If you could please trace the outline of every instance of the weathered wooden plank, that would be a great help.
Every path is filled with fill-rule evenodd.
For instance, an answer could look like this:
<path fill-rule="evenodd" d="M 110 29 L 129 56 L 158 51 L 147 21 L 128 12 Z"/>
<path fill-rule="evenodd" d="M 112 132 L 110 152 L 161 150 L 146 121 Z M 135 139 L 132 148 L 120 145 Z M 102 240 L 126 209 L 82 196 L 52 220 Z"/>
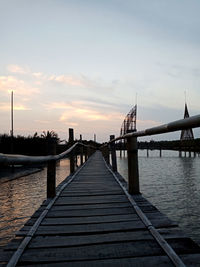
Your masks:
<path fill-rule="evenodd" d="M 101 223 L 105 223 L 120 222 L 134 221 L 139 220 L 139 218 L 137 214 L 122 214 L 120 215 L 116 215 L 98 216 L 78 217 L 68 218 L 46 218 L 42 221 L 41 225 L 60 225 L 81 224 Z"/>
<path fill-rule="evenodd" d="M 109 190 L 111 188 L 114 190 L 120 189 L 119 188 L 117 185 L 113 186 L 114 185 L 108 186 L 106 183 L 106 181 L 104 185 L 101 185 L 101 187 L 95 187 L 91 185 L 89 186 L 80 185 L 78 186 L 71 185 L 68 189 L 71 190 L 85 190 L 87 193 L 87 190 L 91 190 L 95 189 L 102 190 Z"/>
<path fill-rule="evenodd" d="M 43 221 L 41 225 L 47 225 L 45 226 L 52 225 L 66 225 L 64 226 L 71 225 L 78 225 L 98 223 L 105 223 L 122 222 L 135 221 L 139 220 L 138 216 L 135 214 L 123 214 L 121 215 L 115 215 L 109 216 L 111 215 L 104 216 L 100 216 L 80 217 L 76 217 L 70 218 L 72 217 L 65 218 L 59 217 L 61 218 L 48 218 L 48 217 Z M 167 218 L 159 218 L 157 219 L 152 219 L 151 221 L 153 226 L 157 228 L 160 228 L 173 227 L 178 225 Z M 24 225 L 26 226 L 30 226 L 34 224 L 35 220 L 36 219 L 31 219 Z"/>
<path fill-rule="evenodd" d="M 67 267 L 89 267 L 87 266 L 94 267 L 106 267 L 110 266 L 121 267 L 133 267 L 131 266 L 138 267 L 156 266 L 163 267 L 167 267 L 174 266 L 171 262 L 167 256 L 148 256 L 146 257 L 127 258 L 113 259 L 98 260 L 84 261 L 79 261 L 67 262 Z M 182 259 L 186 266 L 195 267 L 196 267 L 200 266 L 200 255 L 198 254 L 190 254 L 186 255 L 180 255 L 181 259 Z M 42 264 L 34 264 L 35 267 L 44 267 L 48 266 L 65 267 L 66 263 L 64 262 L 57 262 L 55 263 Z M 33 265 L 24 265 L 28 267 L 30 267 Z"/>
<path fill-rule="evenodd" d="M 67 192 L 63 192 L 62 195 L 62 196 L 69 197 L 85 196 L 101 196 L 110 195 L 108 196 L 116 195 L 120 195 L 118 196 L 124 195 L 123 192 L 119 191 L 110 191 L 104 192 L 106 191 L 97 192 L 89 191 L 91 192 L 85 191 L 80 192 L 74 191 L 75 192 L 68 191 Z"/>
<path fill-rule="evenodd" d="M 171 262 L 167 256 L 146 256 L 144 257 L 136 257 L 132 258 L 132 257 L 127 258 L 111 259 L 98 260 L 82 261 L 75 261 L 67 262 L 67 266 L 69 267 L 89 267 L 87 266 L 94 267 L 108 267 L 112 266 L 119 267 L 140 267 L 155 266 L 166 267 L 170 267 L 174 266 Z M 64 267 L 66 266 L 66 262 L 54 262 L 56 263 L 41 264 L 37 263 L 33 265 L 36 267 L 44 267 L 49 266 Z M 31 265 L 25 264 L 27 265 L 22 265 L 25 266 L 29 267 L 33 266 Z M 199 265 L 187 265 L 189 266 L 193 266 L 195 267 Z M 194 256 L 193 254 L 192 257 Z"/>
<path fill-rule="evenodd" d="M 61 247 L 74 246 L 88 245 L 99 244 L 104 244 L 116 242 L 134 241 L 141 240 L 154 240 L 147 229 L 142 230 L 123 232 L 118 232 L 102 234 L 77 235 L 71 236 L 38 236 L 34 237 L 32 241 L 29 246 L 29 248 Z M 164 231 L 160 230 L 160 232 L 166 240 L 170 240 L 181 239 L 187 238 L 183 236 L 181 231 L 176 229 L 165 229 Z M 17 249 L 19 242 L 14 241 L 9 244 L 6 249 L 10 250 Z"/>
<path fill-rule="evenodd" d="M 129 203 L 131 202 L 124 202 L 120 203 L 116 202 L 117 203 L 109 203 L 93 204 L 85 204 L 67 205 L 61 205 L 63 206 L 57 205 L 55 204 L 52 209 L 52 211 L 55 207 L 57 211 L 58 209 L 62 210 L 66 210 L 85 209 L 99 209 L 110 208 L 110 209 L 115 207 L 119 208 L 119 207 L 123 208 L 124 207 L 131 207 L 133 206 Z"/>
<path fill-rule="evenodd" d="M 49 211 L 46 217 L 48 218 L 52 218 L 59 217 L 57 218 L 68 217 L 74 217 L 101 216 L 111 215 L 128 214 L 135 214 L 135 211 L 132 209 L 134 208 L 125 208 L 127 207 L 121 208 L 112 208 L 104 209 L 106 208 L 98 209 L 88 209 L 72 210 L 68 210 L 62 209 L 64 210 L 55 209 L 59 206 L 55 206 L 53 210 Z M 36 212 L 32 217 L 32 218 L 36 218 L 39 216 L 40 212 Z"/>
<path fill-rule="evenodd" d="M 58 248 L 50 248 L 30 249 L 26 250 L 21 259 L 20 262 L 26 262 L 26 263 L 30 262 L 33 264 L 39 262 L 45 262 L 45 263 L 54 261 L 59 262 L 66 261 L 64 262 L 81 260 L 108 259 L 121 258 L 126 257 L 158 255 L 163 255 L 163 250 L 159 246 L 156 241 L 152 240 L 144 241 L 116 243 L 101 245 L 97 245 L 76 247 Z"/>
<path fill-rule="evenodd" d="M 58 235 L 64 234 L 62 235 L 78 234 L 83 233 L 81 234 L 92 233 L 103 233 L 107 232 L 126 231 L 142 229 L 146 229 L 145 228 L 144 224 L 140 221 L 131 221 L 129 222 L 109 223 L 86 224 L 78 225 L 67 225 L 67 228 L 65 225 L 51 226 L 39 226 L 39 227 L 35 235 Z M 28 226 L 24 226 L 19 232 L 17 235 L 22 236 L 26 235 L 28 231 L 31 228 Z"/>
<path fill-rule="evenodd" d="M 55 205 L 75 204 L 93 204 L 110 203 L 121 203 L 128 202 L 128 200 L 126 196 L 100 196 L 82 197 L 72 197 L 74 198 L 63 197 L 61 196 L 55 203 Z"/>
<path fill-rule="evenodd" d="M 37 262 L 45 262 L 45 263 L 54 261 L 59 262 L 66 261 L 64 262 L 79 260 L 110 259 L 130 257 L 140 257 L 153 256 L 163 255 L 163 250 L 159 246 L 155 240 L 138 240 L 134 242 L 123 242 L 103 244 L 97 244 L 80 246 L 70 247 L 63 247 L 55 248 L 55 247 L 28 249 L 22 257 L 21 261 L 23 264 L 23 261 L 32 263 Z M 183 240 L 176 240 L 176 244 L 172 244 L 175 250 L 181 254 L 200 252 L 196 249 L 194 252 L 194 248 L 189 249 L 189 248 L 185 246 Z"/>
<path fill-rule="evenodd" d="M 100 244 L 104 244 L 116 242 L 134 241 L 139 240 L 154 240 L 152 236 L 149 234 L 148 230 L 145 229 L 143 230 L 124 232 L 109 233 L 103 234 L 78 235 L 72 236 L 38 236 L 34 237 L 32 241 L 29 246 L 29 248 L 61 247 L 66 247 L 87 245 Z M 13 242 L 6 248 L 10 250 L 12 249 L 16 249 L 16 248 L 18 244 L 19 243 Z"/>

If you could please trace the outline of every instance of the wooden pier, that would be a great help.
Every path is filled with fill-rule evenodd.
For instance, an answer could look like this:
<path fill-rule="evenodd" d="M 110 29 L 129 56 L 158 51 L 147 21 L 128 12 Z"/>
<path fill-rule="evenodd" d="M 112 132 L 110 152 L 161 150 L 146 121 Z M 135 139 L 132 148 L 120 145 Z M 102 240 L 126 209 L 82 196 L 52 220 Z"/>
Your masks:
<path fill-rule="evenodd" d="M 175 266 L 200 266 L 200 247 L 190 239 L 184 236 L 176 224 L 170 220 L 153 206 L 141 195 L 129 195 L 126 189 L 126 183 L 123 179 L 117 172 L 113 173 L 103 159 L 101 152 L 96 151 L 88 160 L 77 172 L 66 179 L 59 187 L 55 198 L 46 200 L 25 225 L 17 234 L 15 239 L 5 248 L 1 256 L 2 265 L 13 266 L 82 266 Z"/>

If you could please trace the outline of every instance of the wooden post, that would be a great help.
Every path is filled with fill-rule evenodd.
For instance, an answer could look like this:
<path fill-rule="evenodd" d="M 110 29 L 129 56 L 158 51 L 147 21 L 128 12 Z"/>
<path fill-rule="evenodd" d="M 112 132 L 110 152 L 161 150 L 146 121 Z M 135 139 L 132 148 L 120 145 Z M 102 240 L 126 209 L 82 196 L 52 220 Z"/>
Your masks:
<path fill-rule="evenodd" d="M 91 150 L 90 146 L 87 146 L 87 150 L 86 148 L 87 152 L 87 160 L 91 155 Z"/>
<path fill-rule="evenodd" d="M 74 164 L 74 151 L 72 151 L 70 155 L 70 174 L 74 173 L 75 169 Z M 72 128 L 69 128 L 69 145 L 72 146 L 74 141 L 74 132 Z"/>
<path fill-rule="evenodd" d="M 54 160 L 52 160 L 47 163 L 47 198 L 51 198 L 55 197 L 56 193 L 56 161 Z M 53 138 L 49 138 L 51 139 L 47 140 L 47 153 L 50 155 L 56 155 L 56 140 Z"/>
<path fill-rule="evenodd" d="M 182 157 L 182 152 L 183 151 L 179 150 L 179 157 Z"/>
<path fill-rule="evenodd" d="M 120 152 L 120 159 L 122 156 L 123 142 L 122 144 L 123 140 L 120 140 L 118 144 L 119 146 L 118 145 Z"/>
<path fill-rule="evenodd" d="M 147 157 L 149 157 L 149 149 L 147 147 Z"/>
<path fill-rule="evenodd" d="M 162 149 L 160 149 L 160 157 L 162 157 Z"/>
<path fill-rule="evenodd" d="M 110 154 L 109 147 L 110 146 L 106 145 L 105 150 L 105 159 L 108 165 L 109 163 L 110 165 Z"/>
<path fill-rule="evenodd" d="M 75 166 L 77 169 L 78 165 L 78 158 L 77 149 L 75 147 Z"/>
<path fill-rule="evenodd" d="M 117 171 L 117 166 L 116 155 L 115 142 L 111 142 L 110 144 L 111 152 L 112 164 L 112 168 L 114 172 Z M 110 135 L 110 140 L 116 139 L 115 138 L 115 136 L 114 135 Z"/>
<path fill-rule="evenodd" d="M 83 146 L 81 144 L 80 151 L 80 164 L 83 165 Z"/>
<path fill-rule="evenodd" d="M 55 197 L 56 193 L 56 161 L 54 160 L 52 160 L 48 162 L 47 169 L 47 198 L 51 198 Z"/>
<path fill-rule="evenodd" d="M 125 158 L 125 154 L 126 144 L 125 139 L 123 139 L 124 150 L 122 151 L 124 152 L 123 155 Z"/>
<path fill-rule="evenodd" d="M 130 194 L 140 194 L 139 181 L 138 161 L 138 155 L 137 142 L 137 138 L 135 137 L 130 137 L 128 138 L 127 139 L 127 144 L 128 162 L 128 189 Z"/>
<path fill-rule="evenodd" d="M 84 154 L 83 150 L 83 146 L 81 144 L 80 151 L 80 165 L 83 165 L 83 152 Z M 80 135 L 80 142 L 82 142 L 82 135 Z"/>
<path fill-rule="evenodd" d="M 87 155 L 88 150 L 87 152 L 87 147 L 84 148 L 85 152 L 85 162 L 86 162 L 88 158 L 88 153 Z"/>

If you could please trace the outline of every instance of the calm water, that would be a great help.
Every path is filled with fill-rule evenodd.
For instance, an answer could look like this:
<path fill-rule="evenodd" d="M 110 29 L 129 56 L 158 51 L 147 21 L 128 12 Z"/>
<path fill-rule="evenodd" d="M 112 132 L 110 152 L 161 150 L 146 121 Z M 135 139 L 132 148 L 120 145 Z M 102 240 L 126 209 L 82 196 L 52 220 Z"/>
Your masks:
<path fill-rule="evenodd" d="M 0 195 L 0 246 L 7 244 L 14 236 L 16 231 L 19 230 L 28 219 L 41 204 L 46 198 L 46 175 L 47 171 L 46 168 L 40 172 L 23 177 L 10 181 L 3 183 L 0 179 L 0 188 L 1 186 Z M 65 179 L 69 174 L 69 159 L 65 159 L 60 162 L 60 166 L 57 167 L 57 177 L 56 181 L 57 185 Z"/>
<path fill-rule="evenodd" d="M 178 222 L 180 226 L 187 234 L 195 240 L 200 243 L 200 158 L 179 158 L 177 152 L 164 151 L 161 159 L 158 151 L 150 151 L 150 157 L 146 158 L 146 151 L 139 151 L 139 162 L 140 182 L 141 192 L 157 207 L 170 218 Z M 0 191 L 0 245 L 6 245 L 8 241 L 14 237 L 16 231 L 19 230 L 28 219 L 41 204 L 46 197 L 46 168 L 41 172 L 37 173 L 11 181 L 3 183 L 0 181 L 1 190 Z M 57 167 L 57 184 L 63 181 L 64 178 L 69 175 L 69 161 L 68 159 L 61 161 L 60 167 Z M 127 175 L 127 157 L 118 158 L 118 170 L 126 179 Z"/>
<path fill-rule="evenodd" d="M 159 151 L 150 151 L 150 157 L 147 159 L 145 150 L 139 150 L 139 163 L 140 185 L 140 189 L 144 196 L 161 211 L 167 215 L 168 217 L 177 222 L 182 229 L 187 233 L 187 235 L 195 240 L 200 244 L 200 158 L 178 157 L 178 152 L 172 151 L 163 151 L 163 157 L 159 158 Z M 125 157 L 120 158 L 118 154 L 118 170 L 123 177 L 127 179 L 127 158 Z"/>

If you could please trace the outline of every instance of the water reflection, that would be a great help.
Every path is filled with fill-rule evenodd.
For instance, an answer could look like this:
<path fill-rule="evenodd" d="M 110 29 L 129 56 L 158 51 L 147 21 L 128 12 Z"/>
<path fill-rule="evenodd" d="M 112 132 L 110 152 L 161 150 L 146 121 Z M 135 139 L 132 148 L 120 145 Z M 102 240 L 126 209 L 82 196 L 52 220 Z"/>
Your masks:
<path fill-rule="evenodd" d="M 146 158 L 146 151 L 139 151 L 139 162 L 140 184 L 141 193 L 155 205 L 164 213 L 177 222 L 182 229 L 191 237 L 195 240 L 200 243 L 200 176 L 200 169 L 199 158 L 178 158 L 178 152 L 172 151 L 163 151 L 163 157 L 159 158 L 159 151 L 150 151 L 150 157 Z M 127 180 L 127 157 L 118 158 L 118 170 Z"/>
<path fill-rule="evenodd" d="M 11 181 L 3 182 L 0 181 L 1 190 L 0 193 L 0 245 L 4 245 L 8 243 L 8 241 L 14 237 L 16 231 L 20 229 L 27 220 L 41 204 L 46 198 L 46 173 L 47 171 L 46 168 L 40 172 L 36 173 L 23 177 Z M 65 179 L 69 174 L 69 159 L 65 159 L 61 161 L 59 166 L 57 166 L 57 172 L 56 183 L 57 185 Z"/>

